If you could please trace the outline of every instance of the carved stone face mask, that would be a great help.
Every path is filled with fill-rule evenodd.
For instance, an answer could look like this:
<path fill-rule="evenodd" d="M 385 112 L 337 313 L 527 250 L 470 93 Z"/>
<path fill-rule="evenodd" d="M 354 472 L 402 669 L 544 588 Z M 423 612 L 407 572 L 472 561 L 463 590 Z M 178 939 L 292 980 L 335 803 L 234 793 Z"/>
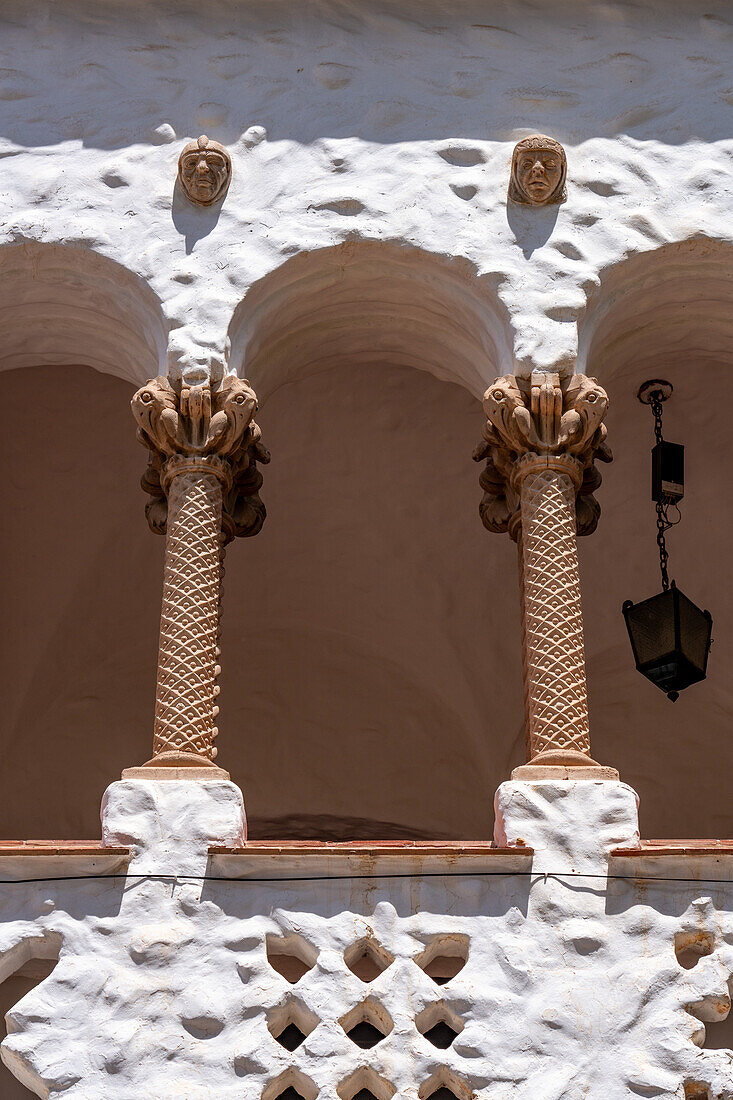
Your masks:
<path fill-rule="evenodd" d="M 182 151 L 179 160 L 178 171 L 181 187 L 190 201 L 200 206 L 209 206 L 223 198 L 228 188 L 232 172 L 231 159 L 227 151 L 220 143 L 211 140 L 205 135 L 201 135 L 197 140 L 186 145 Z"/>
<path fill-rule="evenodd" d="M 519 142 L 514 149 L 512 160 L 512 171 L 508 196 L 515 202 L 536 206 L 550 205 L 564 202 L 566 197 L 565 184 L 567 170 L 565 151 L 559 143 L 543 135 L 534 135 Z"/>

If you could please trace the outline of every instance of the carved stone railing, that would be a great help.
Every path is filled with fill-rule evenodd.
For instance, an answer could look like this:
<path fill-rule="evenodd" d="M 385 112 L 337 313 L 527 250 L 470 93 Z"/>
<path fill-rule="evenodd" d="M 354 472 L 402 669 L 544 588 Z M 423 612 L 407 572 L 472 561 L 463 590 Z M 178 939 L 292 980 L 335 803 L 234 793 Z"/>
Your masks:
<path fill-rule="evenodd" d="M 124 776 L 151 775 L 151 768 L 186 768 L 187 778 L 223 773 L 215 764 L 217 732 L 221 579 L 225 544 L 236 536 L 251 536 L 260 530 L 266 513 L 257 493 L 262 481 L 256 462 L 269 462 L 269 454 L 260 442 L 260 431 L 253 418 L 257 408 L 257 398 L 247 381 L 228 375 L 213 391 L 208 382 L 175 388 L 164 376 L 151 380 L 131 399 L 140 442 L 150 450 L 150 460 L 141 485 L 152 496 L 145 510 L 152 530 L 166 535 L 166 545 L 154 723 L 153 756 L 141 769 L 128 769 Z"/>
<path fill-rule="evenodd" d="M 507 532 L 518 542 L 527 758 L 535 776 L 537 767 L 592 767 L 597 774 L 617 775 L 612 769 L 602 769 L 591 759 L 583 628 L 576 536 L 594 531 L 601 511 L 593 495 L 601 480 L 595 461 L 611 461 L 603 419 L 608 407 L 608 396 L 595 380 L 579 374 L 561 382 L 559 375 L 534 372 L 529 380 L 507 376 L 497 379 L 485 393 L 484 408 L 487 418 L 483 441 L 474 453 L 475 460 L 486 460 L 480 481 L 484 494 L 479 510 L 485 526 L 492 532 Z"/>

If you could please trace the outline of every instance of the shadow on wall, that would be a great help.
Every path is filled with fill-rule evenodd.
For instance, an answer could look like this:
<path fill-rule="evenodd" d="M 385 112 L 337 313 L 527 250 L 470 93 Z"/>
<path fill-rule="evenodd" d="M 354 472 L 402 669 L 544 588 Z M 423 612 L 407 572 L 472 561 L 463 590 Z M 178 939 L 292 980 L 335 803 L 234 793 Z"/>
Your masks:
<path fill-rule="evenodd" d="M 244 790 L 252 836 L 335 838 L 490 837 L 492 792 L 522 754 L 520 654 L 515 548 L 508 539 L 489 536 L 478 517 L 479 487 L 471 450 L 482 424 L 480 404 L 463 389 L 415 370 L 378 364 L 340 367 L 281 386 L 257 417 L 273 455 L 263 490 L 269 517 L 260 535 L 228 550 L 222 653 L 220 760 Z"/>
<path fill-rule="evenodd" d="M 149 540 L 138 485 L 145 461 L 129 411 L 131 387 L 166 368 L 167 327 L 158 298 L 141 279 L 122 266 L 86 248 L 28 242 L 0 247 L 0 381 L 4 405 L 23 423 L 22 446 L 18 434 L 4 433 L 5 518 L 0 535 L 4 632 L 0 664 L 0 695 L 3 705 L 2 751 L 13 788 L 3 790 L 3 836 L 98 836 L 98 802 L 107 783 L 149 743 L 162 545 Z"/>
<path fill-rule="evenodd" d="M 298 255 L 251 287 L 229 326 L 230 367 L 249 377 L 265 406 L 258 418 L 273 455 L 264 490 L 269 516 L 263 532 L 247 548 L 247 572 L 228 567 L 224 651 L 241 649 L 250 619 L 260 624 L 248 662 L 251 690 L 246 711 L 235 715 L 250 744 L 243 776 L 222 743 L 223 761 L 244 785 L 252 835 L 328 839 L 490 836 L 489 787 L 501 778 L 500 762 L 513 753 L 519 695 L 493 706 L 465 648 L 481 647 L 505 683 L 513 680 L 495 625 L 515 616 L 513 549 L 488 539 L 476 515 L 480 493 L 470 451 L 481 430 L 480 396 L 491 378 L 511 365 L 511 330 L 492 278 L 479 278 L 472 264 L 389 242 L 356 242 Z M 487 556 L 508 557 L 507 600 L 483 591 Z M 273 746 L 278 751 L 280 788 L 273 788 L 268 773 Z M 223 661 L 223 686 L 233 674 L 228 658 Z"/>
<path fill-rule="evenodd" d="M 163 540 L 152 535 L 144 516 L 145 499 L 138 484 L 147 456 L 137 441 L 129 404 L 133 389 L 128 383 L 80 366 L 47 366 L 0 373 L 0 391 L 5 409 L 28 411 L 22 450 L 8 432 L 3 435 L 0 454 L 6 478 L 3 496 L 5 515 L 0 532 L 1 604 L 4 627 L 0 648 L 0 697 L 4 711 L 0 743 L 5 764 L 0 828 L 3 838 L 79 838 L 99 836 L 99 805 L 104 788 L 128 766 L 148 758 L 151 741 L 157 641 L 161 594 Z"/>

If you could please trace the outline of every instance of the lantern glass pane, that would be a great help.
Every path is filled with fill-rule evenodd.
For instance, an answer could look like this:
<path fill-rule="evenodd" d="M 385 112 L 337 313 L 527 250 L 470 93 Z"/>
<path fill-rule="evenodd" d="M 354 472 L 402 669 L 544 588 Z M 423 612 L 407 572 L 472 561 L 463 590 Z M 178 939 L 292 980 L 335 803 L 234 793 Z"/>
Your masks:
<path fill-rule="evenodd" d="M 641 666 L 653 662 L 657 662 L 667 655 L 671 658 L 676 649 L 674 599 L 674 594 L 671 590 L 660 594 L 626 609 L 625 613 L 637 663 Z"/>
<path fill-rule="evenodd" d="M 711 629 L 711 621 L 699 608 L 680 592 L 678 592 L 680 628 L 680 648 L 689 662 L 701 672 L 705 672 Z"/>

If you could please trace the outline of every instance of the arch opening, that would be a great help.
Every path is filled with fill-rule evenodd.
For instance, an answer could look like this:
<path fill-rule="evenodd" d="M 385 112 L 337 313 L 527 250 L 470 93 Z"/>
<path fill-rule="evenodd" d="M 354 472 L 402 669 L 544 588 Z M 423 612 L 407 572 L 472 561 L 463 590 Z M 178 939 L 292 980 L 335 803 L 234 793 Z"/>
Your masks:
<path fill-rule="evenodd" d="M 254 284 L 236 310 L 229 329 L 229 368 L 248 376 L 262 401 L 285 383 L 346 363 L 353 365 L 386 364 L 424 369 L 441 380 L 457 382 L 478 397 L 496 374 L 512 370 L 512 339 L 508 314 L 497 295 L 495 279 L 479 275 L 475 266 L 463 258 L 447 258 L 391 242 L 359 241 L 299 255 Z"/>
<path fill-rule="evenodd" d="M 28 242 L 0 247 L 0 327 L 4 333 L 0 353 L 0 370 L 49 365 L 88 365 L 101 372 L 121 377 L 136 385 L 166 370 L 167 326 L 159 300 L 143 280 L 118 263 L 78 246 Z"/>
<path fill-rule="evenodd" d="M 651 377 L 662 370 L 664 378 L 686 370 L 733 365 L 733 245 L 699 237 L 636 255 L 610 267 L 601 277 L 598 287 L 591 294 L 579 326 L 578 370 L 609 381 Z"/>
<path fill-rule="evenodd" d="M 488 545 L 476 513 L 478 494 L 470 452 L 482 426 L 479 398 L 493 377 L 512 368 L 512 331 L 494 280 L 463 258 L 449 258 L 396 242 L 354 241 L 296 256 L 253 285 L 234 314 L 229 331 L 229 368 L 249 378 L 265 406 L 258 419 L 274 458 L 267 475 L 268 525 L 248 549 L 247 615 L 263 624 L 248 668 L 254 689 L 248 701 L 249 763 L 246 784 L 251 836 L 438 837 L 487 834 L 489 827 L 479 794 L 461 824 L 452 792 L 484 756 L 482 687 L 462 657 L 456 682 L 456 653 L 481 635 L 486 651 L 506 648 L 492 633 L 493 615 L 482 609 L 491 597 L 479 589 L 487 555 L 500 554 L 502 546 Z M 244 636 L 235 605 L 245 597 L 234 569 L 227 577 L 231 614 L 224 619 L 224 651 L 230 653 Z M 277 790 L 256 762 L 267 744 L 287 744 L 288 780 L 281 773 Z M 463 751 L 446 753 L 442 742 L 451 728 Z M 498 708 L 513 715 L 520 691 Z M 224 662 L 222 695 L 230 675 Z M 229 713 L 234 726 L 245 715 Z"/>

